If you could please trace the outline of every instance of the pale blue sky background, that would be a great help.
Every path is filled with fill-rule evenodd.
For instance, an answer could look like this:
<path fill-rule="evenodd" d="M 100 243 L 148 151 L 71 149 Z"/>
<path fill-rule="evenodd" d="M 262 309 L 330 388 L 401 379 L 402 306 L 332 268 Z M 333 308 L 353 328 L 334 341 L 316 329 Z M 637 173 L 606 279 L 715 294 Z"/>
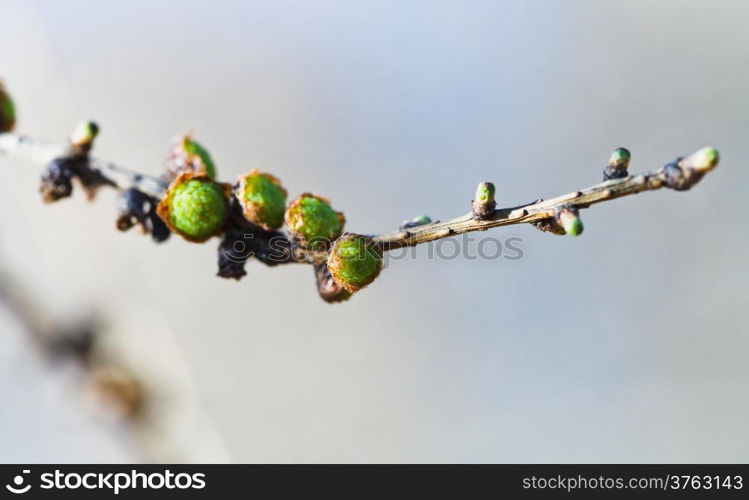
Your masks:
<path fill-rule="evenodd" d="M 523 238 L 521 261 L 430 261 L 422 248 L 414 261 L 395 261 L 376 283 L 344 305 L 330 306 L 317 299 L 311 270 L 298 265 L 276 270 L 251 263 L 246 280 L 236 283 L 215 279 L 215 242 L 200 247 L 174 239 L 160 248 L 138 235 L 114 232 L 113 194 L 107 193 L 91 208 L 81 197 L 44 207 L 37 198 L 36 167 L 0 158 L 0 173 L 14 185 L 0 200 L 0 255 L 7 267 L 58 318 L 95 308 L 114 319 L 111 336 L 141 370 L 162 378 L 176 377 L 190 408 L 171 416 L 180 461 L 674 462 L 749 461 L 749 349 L 747 223 L 742 211 L 748 192 L 746 149 L 749 126 L 749 6 L 746 2 L 626 1 L 480 1 L 68 2 L 0 2 L 0 73 L 18 100 L 21 132 L 51 139 L 63 138 L 79 118 L 96 118 L 103 128 L 96 152 L 127 165 L 157 174 L 171 137 L 190 128 L 211 150 L 224 180 L 257 166 L 279 175 L 292 195 L 310 190 L 330 198 L 347 215 L 349 230 L 372 233 L 393 230 L 401 220 L 423 213 L 442 219 L 465 212 L 477 181 L 494 180 L 500 205 L 513 205 L 595 184 L 612 148 L 624 145 L 633 151 L 632 171 L 649 170 L 710 143 L 721 149 L 722 165 L 691 193 L 658 192 L 617 201 L 583 212 L 586 234 L 576 239 L 540 234 L 529 226 L 500 229 L 486 235 Z M 17 325 L 0 315 L 0 394 L 11 403 L 0 414 L 0 461 L 144 460 L 81 409 L 64 381 L 35 362 Z"/>

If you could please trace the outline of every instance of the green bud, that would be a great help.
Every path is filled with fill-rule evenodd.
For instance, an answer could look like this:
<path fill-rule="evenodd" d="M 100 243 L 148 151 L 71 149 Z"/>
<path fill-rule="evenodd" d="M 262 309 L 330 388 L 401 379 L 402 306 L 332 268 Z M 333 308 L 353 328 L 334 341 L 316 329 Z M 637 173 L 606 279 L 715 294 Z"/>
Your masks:
<path fill-rule="evenodd" d="M 476 191 L 475 200 L 481 204 L 485 204 L 490 203 L 494 201 L 495 193 L 495 187 L 493 183 L 489 182 L 484 182 L 479 184 Z"/>
<path fill-rule="evenodd" d="M 191 242 L 202 242 L 221 232 L 224 227 L 229 214 L 229 205 L 227 197 L 230 191 L 230 186 L 217 183 L 207 176 L 185 173 L 176 178 L 157 207 L 157 213 L 172 230 Z"/>
<path fill-rule="evenodd" d="M 383 261 L 383 251 L 370 237 L 348 233 L 335 241 L 327 259 L 328 268 L 335 282 L 350 292 L 355 292 L 368 285 L 376 279 L 382 269 Z"/>
<path fill-rule="evenodd" d="M 261 172 L 256 169 L 249 173 L 240 177 L 235 195 L 241 205 L 245 218 L 256 225 L 270 231 L 283 226 L 287 192 L 276 177 L 270 174 Z"/>
<path fill-rule="evenodd" d="M 689 156 L 686 160 L 686 165 L 702 172 L 707 172 L 716 167 L 719 161 L 719 153 L 714 147 L 705 147 Z"/>
<path fill-rule="evenodd" d="M 405 221 L 400 225 L 400 229 L 408 229 L 428 224 L 432 223 L 432 219 L 426 215 L 422 215 L 409 220 Z"/>
<path fill-rule="evenodd" d="M 331 207 L 327 199 L 305 192 L 290 204 L 285 213 L 285 220 L 289 230 L 305 244 L 317 247 L 326 247 L 328 243 L 336 239 L 341 235 L 345 221 L 343 213 L 337 212 Z"/>
<path fill-rule="evenodd" d="M 495 211 L 496 203 L 494 199 L 495 195 L 495 187 L 493 183 L 489 182 L 484 182 L 479 184 L 476 190 L 475 198 L 472 203 L 472 210 L 475 218 L 482 220 L 490 218 Z"/>
<path fill-rule="evenodd" d="M 83 121 L 78 123 L 73 132 L 70 139 L 71 144 L 75 146 L 89 148 L 92 146 L 94 140 L 99 132 L 99 127 L 94 121 Z"/>
<path fill-rule="evenodd" d="M 216 178 L 216 168 L 212 158 L 208 151 L 199 143 L 193 139 L 189 133 L 179 137 L 175 140 L 171 151 L 166 163 L 166 167 L 173 175 L 177 176 L 183 173 L 187 172 L 206 175 L 211 178 Z"/>
<path fill-rule="evenodd" d="M 0 84 L 0 133 L 11 132 L 15 126 L 16 120 L 16 112 L 14 102 L 1 83 Z"/>
<path fill-rule="evenodd" d="M 621 168 L 626 170 L 630 164 L 631 155 L 630 151 L 625 148 L 621 147 L 614 150 L 611 155 L 609 161 L 609 166 L 616 168 Z"/>
<path fill-rule="evenodd" d="M 559 222 L 564 229 L 567 235 L 578 236 L 582 233 L 584 228 L 577 209 L 569 208 L 565 208 L 560 211 L 558 217 L 557 216 Z"/>

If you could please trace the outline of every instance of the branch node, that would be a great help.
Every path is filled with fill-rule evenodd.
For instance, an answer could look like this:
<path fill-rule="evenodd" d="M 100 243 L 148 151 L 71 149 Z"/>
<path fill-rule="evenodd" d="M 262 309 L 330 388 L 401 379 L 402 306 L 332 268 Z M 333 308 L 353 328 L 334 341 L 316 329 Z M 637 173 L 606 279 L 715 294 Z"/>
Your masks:
<path fill-rule="evenodd" d="M 69 197 L 72 193 L 73 166 L 70 158 L 61 157 L 53 160 L 46 166 L 41 175 L 41 181 L 39 190 L 45 203 L 55 202 L 63 198 Z"/>
<path fill-rule="evenodd" d="M 705 174 L 715 168 L 719 161 L 719 155 L 717 150 L 711 147 L 705 147 L 689 156 L 685 157 L 681 157 L 666 165 L 657 173 L 665 186 L 678 191 L 683 191 L 688 190 L 699 182 Z"/>
<path fill-rule="evenodd" d="M 135 188 L 130 188 L 120 192 L 117 197 L 116 202 L 117 211 L 119 213 L 116 224 L 118 230 L 125 231 L 137 224 L 140 225 L 144 234 L 150 234 L 153 240 L 158 243 L 166 241 L 172 233 L 162 219 L 157 215 L 156 210 L 158 203 L 157 199 L 143 193 Z"/>
<path fill-rule="evenodd" d="M 248 235 L 241 231 L 237 231 L 236 228 L 230 228 L 225 232 L 221 243 L 218 249 L 218 269 L 217 276 L 229 279 L 240 280 L 247 274 L 244 268 L 246 263 L 252 256 L 247 249 L 246 239 Z"/>
<path fill-rule="evenodd" d="M 549 218 L 543 219 L 531 222 L 531 226 L 532 225 L 542 232 L 549 232 L 556 235 L 566 235 L 565 231 L 562 227 L 557 221 L 555 217 L 551 217 Z"/>

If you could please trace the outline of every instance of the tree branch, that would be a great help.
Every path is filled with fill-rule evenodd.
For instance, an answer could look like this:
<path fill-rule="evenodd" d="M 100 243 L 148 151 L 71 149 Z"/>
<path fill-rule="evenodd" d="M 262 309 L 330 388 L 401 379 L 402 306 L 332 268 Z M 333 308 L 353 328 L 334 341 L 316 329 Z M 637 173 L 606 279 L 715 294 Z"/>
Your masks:
<path fill-rule="evenodd" d="M 414 227 L 375 237 L 375 241 L 382 245 L 384 250 L 390 250 L 406 246 L 411 246 L 473 231 L 485 231 L 491 228 L 509 225 L 528 223 L 539 225 L 541 230 L 548 230 L 541 223 L 554 219 L 561 209 L 571 206 L 581 209 L 587 208 L 592 205 L 647 191 L 657 190 L 666 187 L 674 188 L 674 183 L 669 181 L 673 176 L 669 177 L 668 172 L 678 167 L 680 161 L 685 165 L 682 158 L 656 171 L 643 174 L 605 181 L 585 189 L 546 200 L 540 199 L 531 203 L 505 208 L 496 209 L 491 217 L 484 219 L 476 218 L 473 212 L 443 222 L 437 222 Z M 689 187 L 697 182 L 696 178 Z"/>
<path fill-rule="evenodd" d="M 92 155 L 88 155 L 88 167 L 94 175 L 101 176 L 118 189 L 122 190 L 134 188 L 150 196 L 159 199 L 163 196 L 169 186 L 169 182 L 157 177 L 141 173 L 98 158 Z M 53 143 L 31 138 L 27 136 L 11 133 L 0 133 L 0 154 L 13 155 L 38 164 L 46 164 L 54 159 L 71 155 L 71 145 L 63 143 Z"/>
<path fill-rule="evenodd" d="M 397 232 L 369 237 L 383 251 L 421 244 L 473 231 L 483 231 L 500 226 L 529 223 L 541 230 L 559 234 L 579 235 L 583 228 L 578 212 L 592 205 L 643 192 L 657 190 L 665 187 L 680 191 L 688 190 L 718 164 L 718 152 L 710 146 L 685 157 L 681 157 L 652 172 L 631 176 L 628 172 L 630 154 L 624 147 L 615 150 L 603 171 L 604 181 L 588 188 L 545 200 L 540 199 L 530 203 L 506 208 L 496 208 L 493 183 L 480 183 L 470 213 L 442 222 L 423 217 L 403 224 Z M 86 143 L 73 140 L 67 144 L 49 143 L 10 133 L 0 133 L 0 153 L 16 155 L 38 163 L 50 162 L 42 178 L 42 192 L 46 201 L 53 201 L 71 194 L 71 178 L 77 178 L 91 197 L 99 186 L 107 185 L 121 190 L 118 227 L 124 230 L 137 223 L 157 241 L 164 241 L 169 235 L 169 231 L 155 212 L 155 206 L 168 190 L 170 182 L 169 174 L 160 178 L 140 173 L 90 155 L 89 151 L 98 127 Z M 219 250 L 219 276 L 236 279 L 244 277 L 244 265 L 251 256 L 268 265 L 298 262 L 314 264 L 319 295 L 326 301 L 335 303 L 350 296 L 337 284 L 325 265 L 332 243 L 320 246 L 306 246 L 286 230 L 266 231 L 246 220 L 236 199 L 231 199 L 230 212 Z"/>

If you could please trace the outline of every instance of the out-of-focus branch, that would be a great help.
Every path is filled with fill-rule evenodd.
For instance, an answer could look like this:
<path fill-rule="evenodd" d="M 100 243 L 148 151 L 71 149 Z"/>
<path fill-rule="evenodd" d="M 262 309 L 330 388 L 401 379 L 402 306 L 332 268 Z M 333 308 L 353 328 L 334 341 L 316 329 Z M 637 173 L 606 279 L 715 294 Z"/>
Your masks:
<path fill-rule="evenodd" d="M 0 269 L 0 305 L 8 310 L 28 333 L 31 339 L 41 353 L 51 361 L 71 362 L 78 366 L 86 376 L 91 387 L 104 404 L 131 423 L 140 422 L 147 400 L 145 384 L 110 352 L 105 352 L 100 344 L 101 325 L 93 317 L 65 325 L 55 321 L 50 321 L 41 309 L 8 273 Z"/>
<path fill-rule="evenodd" d="M 60 364 L 75 366 L 82 377 L 80 388 L 88 401 L 94 402 L 93 409 L 107 420 L 122 424 L 127 432 L 129 446 L 135 445 L 145 460 L 180 460 L 179 451 L 163 441 L 155 431 L 156 425 L 160 425 L 161 414 L 150 381 L 130 368 L 119 352 L 104 346 L 102 324 L 93 317 L 69 323 L 63 323 L 50 319 L 41 305 L 29 294 L 4 270 L 0 267 L 0 307 L 11 313 L 23 331 L 27 333 L 37 353 L 51 362 L 50 371 Z"/>
<path fill-rule="evenodd" d="M 170 184 L 162 179 L 132 170 L 88 154 L 87 166 L 91 171 L 91 175 L 98 175 L 105 179 L 113 186 L 122 190 L 134 188 L 152 197 L 161 198 Z M 46 164 L 54 159 L 70 155 L 72 147 L 68 144 L 54 143 L 34 139 L 27 136 L 11 133 L 0 133 L 0 154 L 13 155 L 38 164 Z"/>

